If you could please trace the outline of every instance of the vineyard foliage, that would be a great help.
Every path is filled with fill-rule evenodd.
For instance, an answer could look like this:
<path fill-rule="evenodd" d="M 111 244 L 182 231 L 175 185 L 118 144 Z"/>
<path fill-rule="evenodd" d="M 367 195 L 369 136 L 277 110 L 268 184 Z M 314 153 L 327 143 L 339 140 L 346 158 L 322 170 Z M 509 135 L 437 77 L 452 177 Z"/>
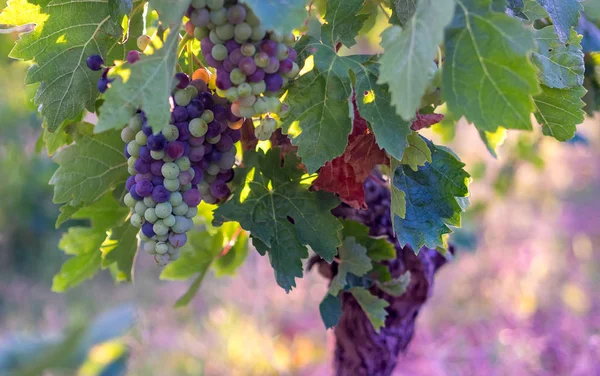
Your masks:
<path fill-rule="evenodd" d="M 231 196 L 214 204 L 200 203 L 192 232 L 178 259 L 163 269 L 162 280 L 192 280 L 190 289 L 176 304 L 186 305 L 200 288 L 202 280 L 211 270 L 218 276 L 233 275 L 246 258 L 250 244 L 269 259 L 277 283 L 289 293 L 303 275 L 303 262 L 313 254 L 339 267 L 320 308 L 326 328 L 334 326 L 341 315 L 341 293 L 352 294 L 377 330 L 385 324 L 387 303 L 368 290 L 375 285 L 392 295 L 401 295 L 410 281 L 410 274 L 392 278 L 385 264 L 396 257 L 395 247 L 383 239 L 370 237 L 368 228 L 357 222 L 338 218 L 330 211 L 340 205 L 366 209 L 364 183 L 373 174 L 381 175 L 391 191 L 391 221 L 400 246 L 410 246 L 417 254 L 423 246 L 444 251 L 468 204 L 470 176 L 458 155 L 418 133 L 441 121 L 453 127 L 461 117 L 473 125 L 494 157 L 509 130 L 538 131 L 561 142 L 572 139 L 585 117 L 600 108 L 600 9 L 595 1 L 499 0 L 318 0 L 238 0 L 273 38 L 294 32 L 299 76 L 284 80 L 285 87 L 275 95 L 283 101 L 282 112 L 270 111 L 278 129 L 270 138 L 261 136 L 264 115 L 245 121 L 237 148 L 235 178 L 230 182 Z M 239 2 L 218 0 L 9 0 L 0 17 L 3 29 L 26 25 L 9 56 L 31 63 L 25 84 L 38 86 L 34 101 L 44 122 L 40 142 L 59 167 L 50 182 L 54 187 L 54 203 L 62 205 L 56 227 L 71 219 L 88 220 L 88 226 L 71 227 L 60 240 L 60 248 L 71 257 L 54 277 L 53 290 L 61 293 L 109 268 L 117 281 L 132 281 L 140 242 L 139 229 L 130 224 L 130 211 L 124 204 L 128 166 L 121 134 L 133 115 L 142 111 L 152 132 L 159 132 L 170 123 L 177 72 L 190 74 L 213 61 L 189 29 L 192 7 L 216 9 Z M 357 54 L 357 38 L 370 32 L 383 19 L 387 26 L 380 36 L 381 54 Z M 111 69 L 109 89 L 101 93 L 97 84 L 103 73 L 89 69 L 85 59 L 98 54 Z M 128 51 L 139 49 L 139 37 L 148 35 L 140 61 L 128 62 Z M 209 88 L 225 97 L 225 91 L 214 88 L 218 75 L 209 67 Z"/>

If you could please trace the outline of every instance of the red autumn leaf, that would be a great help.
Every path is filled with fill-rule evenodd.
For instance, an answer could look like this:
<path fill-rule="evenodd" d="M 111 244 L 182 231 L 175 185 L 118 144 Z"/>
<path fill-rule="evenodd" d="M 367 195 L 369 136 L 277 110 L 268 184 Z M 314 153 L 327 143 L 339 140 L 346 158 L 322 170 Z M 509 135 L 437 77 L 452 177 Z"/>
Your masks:
<path fill-rule="evenodd" d="M 412 130 L 416 131 L 420 130 L 424 128 L 428 128 L 435 124 L 439 123 L 443 120 L 444 116 L 443 114 L 438 114 L 434 113 L 430 114 L 425 114 L 417 113 L 416 118 L 413 122 L 411 128 Z"/>
<path fill-rule="evenodd" d="M 354 208 L 366 208 L 363 184 L 376 165 L 387 163 L 388 159 L 385 153 L 376 143 L 374 135 L 369 132 L 366 121 L 355 109 L 352 133 L 348 137 L 349 142 L 343 154 L 324 165 L 320 170 L 318 178 L 313 183 L 313 187 L 317 190 L 323 190 L 337 194 L 342 201 Z"/>

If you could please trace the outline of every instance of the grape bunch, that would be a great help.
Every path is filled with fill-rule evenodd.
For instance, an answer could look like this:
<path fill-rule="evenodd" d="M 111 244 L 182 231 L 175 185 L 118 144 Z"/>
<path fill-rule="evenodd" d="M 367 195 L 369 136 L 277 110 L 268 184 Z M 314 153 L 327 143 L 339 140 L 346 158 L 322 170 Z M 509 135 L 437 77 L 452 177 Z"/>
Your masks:
<path fill-rule="evenodd" d="M 280 102 L 279 95 L 290 79 L 296 78 L 300 69 L 296 61 L 296 52 L 292 47 L 296 39 L 292 33 L 284 35 L 278 32 L 266 30 L 257 17 L 248 7 L 235 1 L 215 0 L 193 0 L 187 14 L 189 20 L 186 25 L 186 30 L 201 42 L 201 49 L 208 65 L 216 69 L 216 83 L 217 93 L 232 102 L 232 111 L 235 115 L 248 118 L 261 116 L 270 113 L 284 115 L 288 108 Z M 261 125 L 269 136 L 274 129 L 270 121 Z"/>
<path fill-rule="evenodd" d="M 243 119 L 232 114 L 227 100 L 211 93 L 205 81 L 199 80 L 190 81 L 189 76 L 179 72 L 176 76 L 177 86 L 171 97 L 171 123 L 164 126 L 160 132 L 154 133 L 143 111 L 138 111 L 122 131 L 121 138 L 126 144 L 124 153 L 128 160 L 128 170 L 131 176 L 126 181 L 127 194 L 124 199 L 125 204 L 132 209 L 131 224 L 141 229 L 140 237 L 145 251 L 153 256 L 158 265 L 163 266 L 179 257 L 180 248 L 187 243 L 187 232 L 193 228 L 193 219 L 198 212 L 197 207 L 202 200 L 213 205 L 230 196 L 230 189 L 227 183 L 233 179 L 236 150 L 234 144 L 240 140 Z"/>
<path fill-rule="evenodd" d="M 89 69 L 93 71 L 98 71 L 104 69 L 101 77 L 97 83 L 97 88 L 100 93 L 104 93 L 109 87 L 109 85 L 114 79 L 108 77 L 108 75 L 112 67 L 113 66 L 105 66 L 103 58 L 99 55 L 92 55 L 87 58 L 86 63 Z M 126 57 L 126 61 L 131 64 L 133 64 L 139 60 L 140 60 L 142 54 L 136 50 L 132 50 L 127 53 Z"/>

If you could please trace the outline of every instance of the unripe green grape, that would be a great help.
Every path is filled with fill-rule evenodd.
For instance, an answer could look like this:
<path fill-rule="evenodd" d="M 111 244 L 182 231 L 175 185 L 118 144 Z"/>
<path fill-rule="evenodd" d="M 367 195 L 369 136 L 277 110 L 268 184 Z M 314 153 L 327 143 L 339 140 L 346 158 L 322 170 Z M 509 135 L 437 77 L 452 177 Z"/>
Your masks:
<path fill-rule="evenodd" d="M 129 128 L 136 133 L 142 129 L 143 122 L 141 117 L 140 114 L 134 114 L 130 119 L 128 125 Z"/>
<path fill-rule="evenodd" d="M 170 252 L 172 251 L 169 252 L 170 261 L 177 261 L 180 257 L 180 253 L 179 248 L 173 248 L 177 251 Z"/>
<path fill-rule="evenodd" d="M 260 52 L 255 55 L 254 59 L 257 66 L 257 67 L 264 68 L 268 66 L 270 61 L 270 60 L 269 56 L 265 53 L 264 52 Z"/>
<path fill-rule="evenodd" d="M 143 242 L 153 241 L 154 240 L 144 235 L 142 231 L 138 232 L 138 238 Z"/>
<path fill-rule="evenodd" d="M 209 194 L 203 197 L 203 198 L 205 202 L 209 204 L 213 204 L 213 205 L 217 203 L 219 201 L 215 197 Z"/>
<path fill-rule="evenodd" d="M 168 231 L 167 234 L 161 235 L 156 235 L 156 240 L 162 242 L 166 242 L 168 239 Z M 163 220 L 158 220 L 161 221 Z"/>
<path fill-rule="evenodd" d="M 175 207 L 179 205 L 183 202 L 183 198 L 180 192 L 172 192 L 168 202 L 174 207 Z"/>
<path fill-rule="evenodd" d="M 174 192 L 178 190 L 180 186 L 180 183 L 178 179 L 176 178 L 174 179 L 164 179 L 163 183 L 166 189 L 170 191 L 170 192 Z"/>
<path fill-rule="evenodd" d="M 187 91 L 183 90 L 179 90 L 175 92 L 174 97 L 175 103 L 179 106 L 186 106 L 190 103 L 191 99 L 191 97 Z"/>
<path fill-rule="evenodd" d="M 136 141 L 132 141 L 128 144 L 127 145 L 127 150 L 129 154 L 133 157 L 139 157 L 140 145 Z"/>
<path fill-rule="evenodd" d="M 135 205 L 134 210 L 138 215 L 142 216 L 144 215 L 146 210 L 147 210 L 147 206 L 142 202 L 144 201 L 138 201 Z"/>
<path fill-rule="evenodd" d="M 196 173 L 195 174 L 195 170 L 191 168 L 190 170 L 189 168 L 189 172 L 192 179 L 194 178 Z"/>
<path fill-rule="evenodd" d="M 300 68 L 297 63 L 294 62 L 293 65 L 292 70 L 283 75 L 285 77 L 291 79 L 295 78 L 299 73 L 300 72 Z"/>
<path fill-rule="evenodd" d="M 211 163 L 207 169 L 208 170 L 206 170 L 209 175 L 217 175 L 220 171 L 220 167 L 217 165 L 219 164 Z"/>
<path fill-rule="evenodd" d="M 157 254 L 163 255 L 167 253 L 168 251 L 168 247 L 167 243 L 162 242 L 158 242 L 155 247 L 155 250 Z"/>
<path fill-rule="evenodd" d="M 222 8 L 223 8 L 225 1 L 223 0 L 206 0 L 206 3 L 209 9 L 210 8 L 212 10 L 218 10 Z"/>
<path fill-rule="evenodd" d="M 216 136 L 212 138 L 206 138 L 206 141 L 210 144 L 216 144 L 220 141 L 221 137 L 220 133 L 219 135 Z"/>
<path fill-rule="evenodd" d="M 134 227 L 139 228 L 143 225 L 143 219 L 139 214 L 135 213 L 131 215 L 130 222 Z"/>
<path fill-rule="evenodd" d="M 143 52 L 148 46 L 151 42 L 151 38 L 149 36 L 145 35 L 141 35 L 137 38 L 136 42 L 138 49 Z"/>
<path fill-rule="evenodd" d="M 266 84 L 264 80 L 259 82 L 254 83 L 250 83 L 250 84 L 252 88 L 252 94 L 257 96 L 265 92 L 266 90 Z"/>
<path fill-rule="evenodd" d="M 256 127 L 255 132 L 256 137 L 261 141 L 265 141 L 269 139 L 274 131 L 275 131 L 277 127 L 277 123 L 275 119 L 269 118 L 265 118 L 260 121 L 258 126 Z"/>
<path fill-rule="evenodd" d="M 240 103 L 241 108 L 245 108 L 243 107 L 249 108 L 253 106 L 256 101 L 256 96 L 252 95 L 250 95 L 245 97 L 244 97 L 239 100 L 239 105 Z"/>
<path fill-rule="evenodd" d="M 203 197 L 205 195 L 209 193 L 210 193 L 210 186 L 206 181 L 202 181 L 202 182 L 198 184 L 198 189 Z"/>
<path fill-rule="evenodd" d="M 169 216 L 172 212 L 172 207 L 170 203 L 168 202 L 158 203 L 157 205 L 154 209 L 157 216 L 159 218 L 163 219 Z"/>
<path fill-rule="evenodd" d="M 239 97 L 246 97 L 252 94 L 252 87 L 249 83 L 243 82 L 238 86 L 237 91 Z"/>
<path fill-rule="evenodd" d="M 205 177 L 205 181 L 209 184 L 213 183 L 216 179 L 216 175 L 212 175 L 206 174 Z"/>
<path fill-rule="evenodd" d="M 153 208 L 156 206 L 156 202 L 153 200 L 151 196 L 147 196 L 149 197 L 145 197 L 143 200 L 144 205 L 149 208 Z"/>
<path fill-rule="evenodd" d="M 188 93 L 188 94 L 192 99 L 198 95 L 199 93 L 198 89 L 194 86 L 190 85 L 183 89 L 183 90 Z"/>
<path fill-rule="evenodd" d="M 150 152 L 151 156 L 154 160 L 160 160 L 164 158 L 165 154 L 164 150 L 159 150 L 161 151 L 152 151 Z"/>
<path fill-rule="evenodd" d="M 184 233 L 189 230 L 188 229 L 188 220 L 186 217 L 180 216 L 179 215 L 175 217 L 175 223 L 172 227 L 172 231 L 175 233 L 179 234 Z"/>
<path fill-rule="evenodd" d="M 280 113 L 279 112 L 281 108 L 281 103 L 278 97 L 269 97 L 268 100 L 268 112 L 276 113 Z"/>
<path fill-rule="evenodd" d="M 135 163 L 136 162 L 138 158 L 136 157 L 130 156 L 132 157 L 129 157 L 127 162 L 129 167 L 134 167 Z"/>
<path fill-rule="evenodd" d="M 189 128 L 190 134 L 195 137 L 200 137 L 204 136 L 207 132 L 208 128 L 208 125 L 206 121 L 201 118 L 196 118 L 192 120 L 191 120 L 189 124 Z"/>
<path fill-rule="evenodd" d="M 209 29 L 206 27 L 195 27 L 194 32 L 194 38 L 200 40 L 205 37 L 209 35 L 210 33 Z"/>
<path fill-rule="evenodd" d="M 129 175 L 134 176 L 137 172 L 135 168 L 133 167 L 128 166 L 128 171 Z"/>
<path fill-rule="evenodd" d="M 280 112 L 278 114 L 280 118 L 284 118 L 288 116 L 290 112 L 290 106 L 286 104 L 282 104 Z"/>
<path fill-rule="evenodd" d="M 175 159 L 165 154 L 164 154 L 163 155 L 162 160 L 165 162 L 174 162 Z M 163 154 L 164 152 L 163 150 Z"/>
<path fill-rule="evenodd" d="M 191 219 L 195 217 L 198 213 L 198 208 L 196 207 L 192 207 L 191 209 L 190 207 L 185 215 L 186 218 Z"/>
<path fill-rule="evenodd" d="M 230 78 L 231 82 L 235 85 L 239 85 L 245 82 L 246 81 L 246 77 L 242 71 L 238 68 L 234 68 L 230 73 Z"/>
<path fill-rule="evenodd" d="M 162 255 L 158 254 L 157 253 L 154 257 L 155 262 L 157 266 L 162 267 L 166 266 L 169 262 L 170 260 L 170 256 L 167 254 Z"/>
<path fill-rule="evenodd" d="M 276 31 L 272 31 L 271 33 L 270 31 L 269 39 L 279 43 L 283 42 L 283 36 L 281 32 Z"/>
<path fill-rule="evenodd" d="M 255 27 L 260 25 L 261 24 L 260 20 L 256 15 L 251 9 L 246 8 L 247 11 L 246 18 L 245 22 L 249 24 L 251 27 Z"/>
<path fill-rule="evenodd" d="M 159 219 L 157 215 L 156 216 L 155 208 L 149 208 L 145 211 L 144 216 L 145 218 L 148 222 L 153 223 L 154 223 Z"/>
<path fill-rule="evenodd" d="M 241 51 L 244 56 L 246 56 L 251 57 L 255 55 L 256 51 L 256 47 L 251 43 L 244 43 L 241 47 Z"/>
<path fill-rule="evenodd" d="M 175 162 L 180 171 L 186 171 L 190 169 L 191 165 L 191 163 L 188 157 L 182 157 L 178 159 Z"/>
<path fill-rule="evenodd" d="M 226 92 L 226 99 L 230 102 L 234 102 L 238 100 L 239 98 L 238 89 L 234 87 L 230 87 Z"/>
<path fill-rule="evenodd" d="M 289 54 L 289 51 L 288 46 L 282 43 L 279 43 L 277 46 L 276 55 L 277 59 L 281 61 L 282 61 L 288 58 Z"/>
<path fill-rule="evenodd" d="M 175 216 L 171 214 L 167 217 L 163 219 L 163 224 L 164 224 L 169 227 L 172 227 L 175 223 Z"/>
<path fill-rule="evenodd" d="M 287 87 L 289 83 L 289 79 L 286 77 L 282 77 L 282 88 L 286 88 Z"/>
<path fill-rule="evenodd" d="M 217 26 L 227 23 L 227 10 L 223 8 L 221 8 L 217 10 L 212 10 L 210 13 L 210 18 L 211 22 Z"/>
<path fill-rule="evenodd" d="M 202 119 L 208 123 L 212 122 L 214 119 L 214 113 L 210 110 L 205 110 L 201 116 L 201 120 Z"/>
<path fill-rule="evenodd" d="M 146 145 L 147 143 L 148 136 L 147 136 L 142 132 L 144 131 L 140 131 L 136 134 L 135 139 L 136 143 L 142 146 Z"/>
<path fill-rule="evenodd" d="M 266 35 L 266 30 L 263 25 L 252 26 L 252 32 L 250 38 L 251 40 L 256 42 L 264 39 Z"/>
<path fill-rule="evenodd" d="M 121 138 L 124 143 L 128 143 L 135 139 L 135 137 L 136 133 L 130 128 L 128 127 L 126 127 L 122 129 L 121 134 Z"/>
<path fill-rule="evenodd" d="M 255 112 L 253 107 L 240 107 L 240 111 L 241 117 L 250 118 L 254 116 Z"/>
<path fill-rule="evenodd" d="M 175 125 L 169 124 L 162 129 L 162 133 L 169 142 L 174 141 L 179 137 L 179 133 L 178 129 Z"/>
<path fill-rule="evenodd" d="M 179 176 L 180 171 L 179 167 L 174 163 L 170 162 L 164 164 L 161 169 L 162 175 L 167 179 L 175 179 Z"/>
<path fill-rule="evenodd" d="M 142 247 L 143 247 L 143 249 L 146 253 L 151 255 L 156 254 L 155 248 L 156 246 L 156 242 L 151 240 L 149 241 L 145 241 Z"/>
<path fill-rule="evenodd" d="M 215 44 L 215 45 L 212 50 L 211 54 L 214 59 L 218 61 L 222 61 L 226 59 L 228 54 L 226 47 L 222 44 Z"/>
<path fill-rule="evenodd" d="M 183 202 L 177 206 L 173 207 L 173 214 L 176 216 L 186 215 L 184 214 L 187 213 L 187 212 L 189 208 L 187 204 Z"/>
<path fill-rule="evenodd" d="M 294 34 L 290 32 L 291 33 L 285 33 L 283 36 L 283 43 L 287 45 L 288 46 L 292 46 L 295 42 L 295 38 Z"/>
<path fill-rule="evenodd" d="M 181 192 L 185 192 L 191 189 L 192 188 L 192 184 L 190 183 L 183 185 L 180 186 L 180 190 Z"/>
<path fill-rule="evenodd" d="M 235 39 L 238 41 L 242 41 L 242 43 L 250 38 L 252 34 L 252 27 L 245 22 L 244 22 L 235 26 L 234 31 Z"/>
<path fill-rule="evenodd" d="M 225 23 L 225 24 L 217 26 L 215 30 L 220 40 L 226 41 L 233 38 L 234 36 L 234 25 L 227 23 Z"/>
<path fill-rule="evenodd" d="M 198 9 L 205 8 L 207 4 L 206 5 L 206 0 L 192 0 L 191 4 L 193 8 Z"/>
<path fill-rule="evenodd" d="M 124 197 L 124 202 L 127 207 L 132 208 L 134 207 L 137 202 L 132 196 L 130 193 L 127 193 Z"/>
<path fill-rule="evenodd" d="M 254 105 L 253 106 L 255 113 L 262 114 L 267 113 L 268 107 L 268 100 L 264 97 L 258 97 Z"/>
<path fill-rule="evenodd" d="M 216 45 L 225 43 L 224 42 L 224 41 L 220 39 L 216 33 L 216 30 L 211 30 L 209 34 L 210 41 Z"/>

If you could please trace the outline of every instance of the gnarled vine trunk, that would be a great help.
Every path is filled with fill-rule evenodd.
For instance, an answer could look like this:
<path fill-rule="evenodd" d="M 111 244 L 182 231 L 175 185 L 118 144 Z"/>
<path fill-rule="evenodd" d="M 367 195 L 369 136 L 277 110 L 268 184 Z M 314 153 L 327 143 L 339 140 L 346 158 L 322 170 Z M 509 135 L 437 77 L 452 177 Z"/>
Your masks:
<path fill-rule="evenodd" d="M 354 298 L 348 293 L 343 294 L 343 312 L 340 322 L 335 328 L 336 344 L 334 359 L 336 375 L 341 376 L 386 376 L 391 375 L 396 365 L 399 353 L 407 348 L 413 336 L 415 328 L 415 322 L 420 309 L 432 292 L 434 276 L 435 272 L 445 263 L 445 259 L 437 251 L 423 248 L 417 257 L 409 247 L 398 249 L 397 259 L 389 263 L 390 270 L 393 276 L 397 277 L 408 270 L 411 274 L 411 281 L 406 293 L 398 298 L 386 294 L 375 288 L 371 291 L 389 302 L 388 313 L 385 327 L 381 329 L 380 334 L 376 333 L 366 316 Z"/>

